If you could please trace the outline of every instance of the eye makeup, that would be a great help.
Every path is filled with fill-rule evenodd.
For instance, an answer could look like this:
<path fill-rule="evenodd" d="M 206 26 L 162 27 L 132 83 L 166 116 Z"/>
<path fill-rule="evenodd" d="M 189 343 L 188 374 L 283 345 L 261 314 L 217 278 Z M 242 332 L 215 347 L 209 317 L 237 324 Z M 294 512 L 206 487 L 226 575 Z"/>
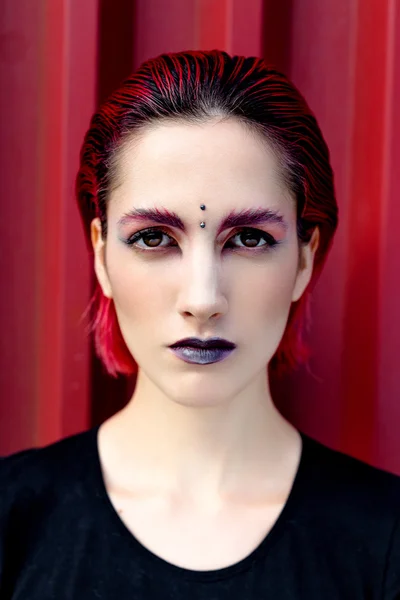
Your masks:
<path fill-rule="evenodd" d="M 282 242 L 274 238 L 271 234 L 255 228 L 246 227 L 238 230 L 226 241 L 225 248 L 235 251 L 240 251 L 242 250 L 255 252 L 266 251 L 270 251 L 276 248 Z M 126 238 L 121 238 L 121 241 L 132 248 L 136 251 L 149 253 L 164 251 L 173 247 L 179 246 L 175 243 L 165 245 L 139 247 L 138 243 L 143 241 L 147 236 L 150 240 L 153 233 L 157 239 L 164 236 L 174 243 L 175 241 L 168 231 L 161 227 L 150 227 L 145 229 L 141 230 Z M 231 242 L 236 238 L 242 241 L 242 236 L 255 240 L 258 242 L 263 241 L 262 246 L 246 246 L 245 244 L 236 246 Z"/>

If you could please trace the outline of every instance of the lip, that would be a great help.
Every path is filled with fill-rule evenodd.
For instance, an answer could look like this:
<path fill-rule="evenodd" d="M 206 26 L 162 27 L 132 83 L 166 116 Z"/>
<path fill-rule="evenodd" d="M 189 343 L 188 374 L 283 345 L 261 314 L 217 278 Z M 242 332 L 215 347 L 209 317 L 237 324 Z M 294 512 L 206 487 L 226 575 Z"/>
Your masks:
<path fill-rule="evenodd" d="M 206 365 L 222 361 L 226 358 L 233 352 L 234 348 L 197 348 L 184 346 L 173 348 L 169 349 L 179 358 L 185 362 L 192 364 Z"/>
<path fill-rule="evenodd" d="M 187 337 L 189 338 L 184 338 L 168 346 L 172 349 L 183 348 L 187 348 L 189 347 L 193 349 L 212 350 L 216 349 L 225 350 L 232 350 L 237 347 L 234 343 L 220 337 L 211 337 L 203 340 L 199 338 L 193 337 Z"/>

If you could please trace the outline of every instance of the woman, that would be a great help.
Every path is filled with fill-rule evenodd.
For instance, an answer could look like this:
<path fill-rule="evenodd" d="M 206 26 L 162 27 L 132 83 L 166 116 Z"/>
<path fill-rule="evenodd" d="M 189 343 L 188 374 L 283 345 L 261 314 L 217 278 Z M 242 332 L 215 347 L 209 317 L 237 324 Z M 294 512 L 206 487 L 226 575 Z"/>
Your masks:
<path fill-rule="evenodd" d="M 93 118 L 82 149 L 76 190 L 88 240 L 93 251 L 98 288 L 93 301 L 93 327 L 97 351 L 110 374 L 138 372 L 135 390 L 127 406 L 99 427 L 40 449 L 33 449 L 4 458 L 1 467 L 1 598 L 5 600 L 164 598 L 185 599 L 400 599 L 400 478 L 327 448 L 294 428 L 274 407 L 267 374 L 307 362 L 307 352 L 301 338 L 308 297 L 324 263 L 337 225 L 337 208 L 328 151 L 313 114 L 291 82 L 260 59 L 239 57 L 215 51 L 169 54 L 147 62 L 113 94 Z"/>

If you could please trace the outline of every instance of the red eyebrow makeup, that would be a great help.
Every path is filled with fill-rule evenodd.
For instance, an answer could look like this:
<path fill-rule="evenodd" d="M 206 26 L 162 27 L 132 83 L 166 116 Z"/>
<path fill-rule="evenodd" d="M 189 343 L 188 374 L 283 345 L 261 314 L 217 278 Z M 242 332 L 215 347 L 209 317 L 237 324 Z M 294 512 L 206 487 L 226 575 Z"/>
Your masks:
<path fill-rule="evenodd" d="M 288 229 L 287 223 L 282 216 L 276 211 L 264 208 L 250 208 L 239 211 L 231 211 L 222 221 L 218 228 L 217 235 L 226 229 L 236 227 L 242 227 L 267 224 L 269 223 L 278 224 L 286 230 Z M 133 221 L 152 221 L 159 224 L 176 228 L 186 233 L 186 227 L 181 218 L 175 213 L 163 208 L 135 208 L 124 214 L 118 222 L 118 225 L 123 225 Z"/>

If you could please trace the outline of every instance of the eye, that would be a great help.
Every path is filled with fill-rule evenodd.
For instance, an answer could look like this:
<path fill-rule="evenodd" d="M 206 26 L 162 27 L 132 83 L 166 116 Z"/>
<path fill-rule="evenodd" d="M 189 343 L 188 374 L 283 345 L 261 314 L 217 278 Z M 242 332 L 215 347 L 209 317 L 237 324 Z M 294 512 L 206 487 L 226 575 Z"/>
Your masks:
<path fill-rule="evenodd" d="M 278 244 L 277 240 L 271 235 L 267 233 L 257 229 L 251 228 L 245 228 L 237 233 L 228 240 L 227 244 L 229 244 L 232 240 L 237 239 L 244 244 L 235 247 L 242 247 L 251 249 L 254 248 L 258 249 L 265 246 L 272 247 Z M 259 244 L 260 240 L 264 243 Z"/>
<path fill-rule="evenodd" d="M 280 244 L 272 235 L 260 230 L 252 228 L 244 228 L 233 235 L 224 246 L 230 249 L 244 248 L 257 250 L 262 248 L 266 250 Z M 127 244 L 141 251 L 151 251 L 151 249 L 174 247 L 178 245 L 174 239 L 165 231 L 158 227 L 139 231 L 126 240 Z M 232 243 L 232 240 L 239 240 L 239 244 Z M 166 238 L 167 243 L 163 244 L 163 238 Z"/>
<path fill-rule="evenodd" d="M 131 236 L 126 242 L 129 246 L 133 246 L 138 248 L 140 250 L 144 250 L 152 248 L 157 248 L 161 247 L 164 248 L 167 246 L 159 244 L 163 237 L 170 239 L 168 240 L 174 241 L 172 237 L 165 231 L 159 228 L 148 228 L 148 229 L 140 231 Z M 140 246 L 138 242 L 144 242 L 144 246 Z M 171 245 L 177 245 L 176 243 Z"/>

